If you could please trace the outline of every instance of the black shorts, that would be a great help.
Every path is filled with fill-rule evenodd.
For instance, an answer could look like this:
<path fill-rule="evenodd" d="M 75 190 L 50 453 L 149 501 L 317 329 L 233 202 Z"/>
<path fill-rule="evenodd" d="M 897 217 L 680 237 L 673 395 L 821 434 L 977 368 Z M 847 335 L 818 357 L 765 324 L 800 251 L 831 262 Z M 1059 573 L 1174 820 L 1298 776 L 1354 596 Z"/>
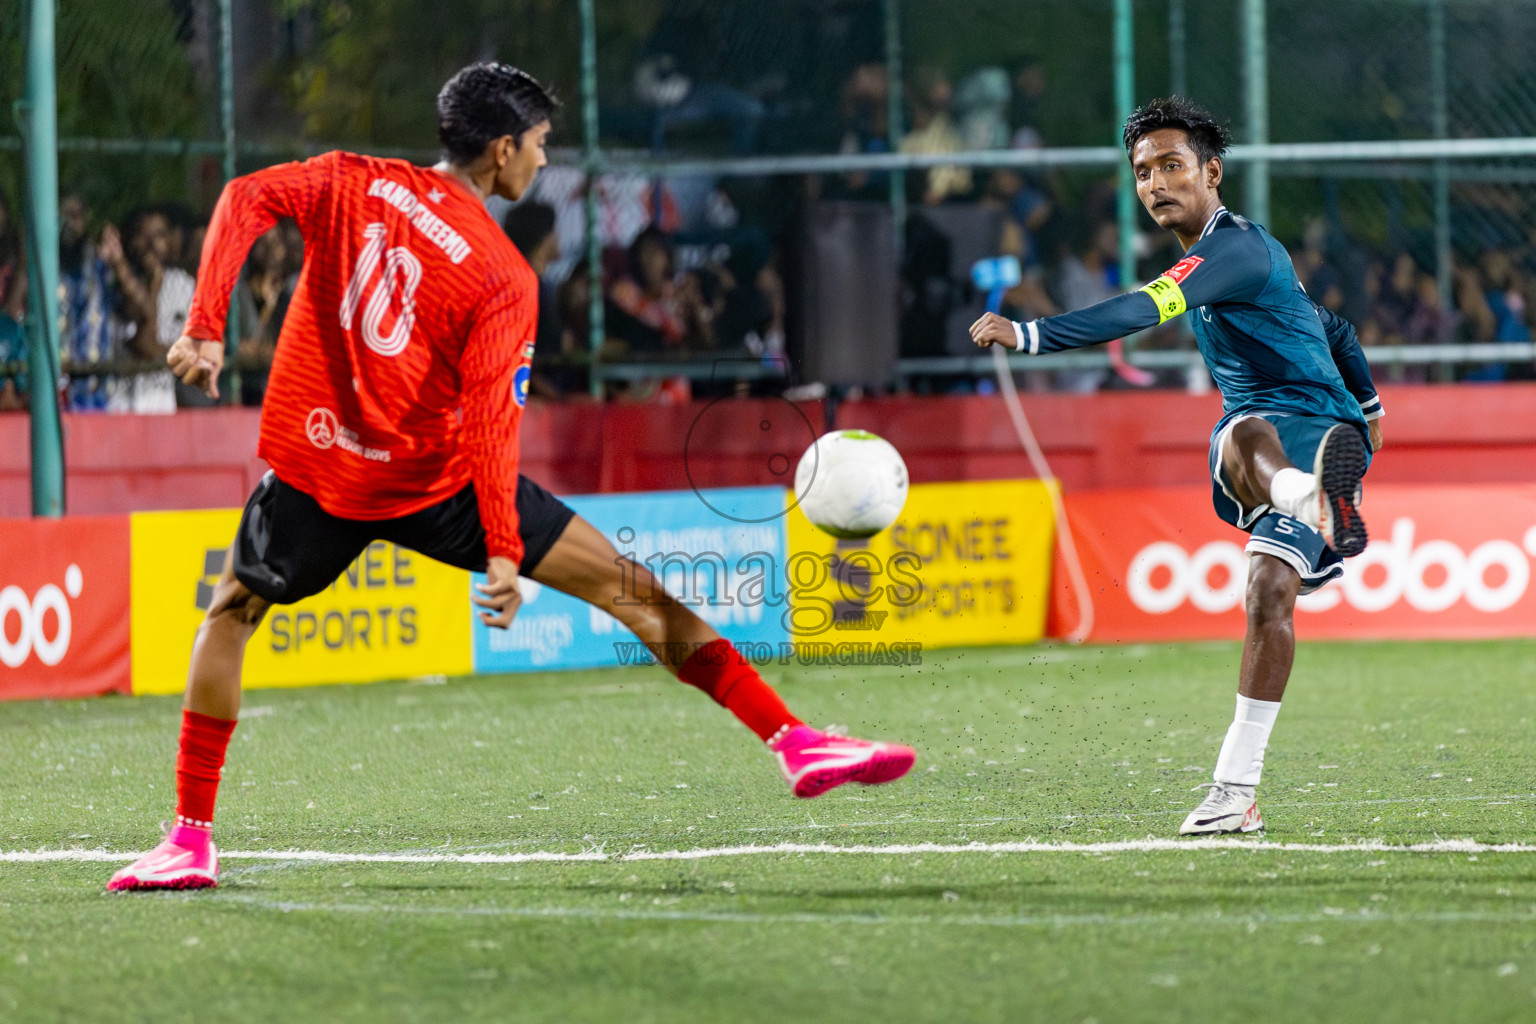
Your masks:
<path fill-rule="evenodd" d="M 375 521 L 348 520 L 328 514 L 312 497 L 268 472 L 245 505 L 234 546 L 233 570 L 237 578 L 254 593 L 273 604 L 291 604 L 326 589 L 374 540 L 388 541 L 452 566 L 482 573 L 487 566 L 486 536 L 472 484 L 440 503 L 402 517 Z M 528 576 L 556 542 L 576 513 L 548 491 L 520 474 L 515 499 L 524 554 L 519 573 Z"/>

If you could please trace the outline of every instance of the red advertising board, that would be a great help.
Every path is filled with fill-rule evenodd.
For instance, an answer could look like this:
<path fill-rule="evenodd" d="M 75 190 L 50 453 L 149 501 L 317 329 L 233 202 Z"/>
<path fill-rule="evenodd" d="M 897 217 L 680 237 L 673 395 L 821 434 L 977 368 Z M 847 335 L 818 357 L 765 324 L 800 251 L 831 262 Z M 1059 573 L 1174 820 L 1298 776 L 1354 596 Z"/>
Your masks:
<path fill-rule="evenodd" d="M 77 697 L 130 690 L 129 568 L 130 564 L 129 518 L 114 516 L 48 520 L 0 519 L 0 699 Z"/>
<path fill-rule="evenodd" d="M 1536 556 L 1536 485 L 1369 486 L 1362 510 L 1373 537 L 1365 552 L 1347 562 L 1345 578 L 1299 600 L 1295 626 L 1301 638 L 1472 638 L 1536 636 L 1536 591 L 1531 565 Z M 1240 637 L 1244 630 L 1243 591 L 1247 570 L 1246 535 L 1215 518 L 1208 488 L 1189 487 L 1090 492 L 1067 496 L 1065 505 L 1093 598 L 1093 641 L 1144 641 Z M 1078 622 L 1078 609 L 1057 552 L 1050 630 L 1061 636 Z"/>

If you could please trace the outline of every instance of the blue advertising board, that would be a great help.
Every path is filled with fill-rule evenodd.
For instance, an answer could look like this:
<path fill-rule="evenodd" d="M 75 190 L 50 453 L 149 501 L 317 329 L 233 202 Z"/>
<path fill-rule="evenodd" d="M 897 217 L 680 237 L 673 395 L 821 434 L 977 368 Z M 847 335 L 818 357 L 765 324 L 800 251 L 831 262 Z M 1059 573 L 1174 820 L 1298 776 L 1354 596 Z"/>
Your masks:
<path fill-rule="evenodd" d="M 652 570 L 671 593 L 689 602 L 697 614 L 732 642 L 770 643 L 775 650 L 790 639 L 784 620 L 786 604 L 763 601 L 750 582 L 768 573 L 781 573 L 786 557 L 785 490 L 776 486 L 695 491 L 582 496 L 565 499 L 574 510 L 606 536 L 620 552 Z M 608 612 L 524 578 L 522 607 L 509 630 L 488 628 L 475 617 L 473 628 L 474 671 L 488 673 L 616 666 L 634 661 L 636 637 Z M 484 583 L 483 575 L 475 574 L 472 583 Z"/>

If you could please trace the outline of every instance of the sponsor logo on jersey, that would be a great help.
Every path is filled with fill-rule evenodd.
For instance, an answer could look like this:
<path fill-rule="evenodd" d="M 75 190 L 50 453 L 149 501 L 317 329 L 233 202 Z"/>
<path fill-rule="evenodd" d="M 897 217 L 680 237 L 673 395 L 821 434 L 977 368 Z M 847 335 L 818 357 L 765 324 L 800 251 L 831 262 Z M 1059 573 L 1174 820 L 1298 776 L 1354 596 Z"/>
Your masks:
<path fill-rule="evenodd" d="M 325 407 L 317 407 L 311 411 L 306 421 L 306 436 L 315 447 L 325 450 L 334 446 L 371 461 L 390 462 L 392 457 L 390 450 L 364 446 L 355 430 L 341 426 L 334 412 Z"/>
<path fill-rule="evenodd" d="M 520 408 L 525 405 L 529 394 L 531 375 L 531 367 L 525 364 L 518 368 L 513 378 L 512 387 L 513 399 Z"/>
<path fill-rule="evenodd" d="M 1161 276 L 1172 279 L 1176 284 L 1182 284 L 1187 278 L 1203 261 L 1203 257 L 1193 256 L 1186 256 Z"/>
<path fill-rule="evenodd" d="M 323 450 L 332 447 L 336 440 L 339 432 L 339 421 L 332 411 L 324 407 L 317 407 L 309 413 L 306 422 L 306 436 L 314 446 Z"/>

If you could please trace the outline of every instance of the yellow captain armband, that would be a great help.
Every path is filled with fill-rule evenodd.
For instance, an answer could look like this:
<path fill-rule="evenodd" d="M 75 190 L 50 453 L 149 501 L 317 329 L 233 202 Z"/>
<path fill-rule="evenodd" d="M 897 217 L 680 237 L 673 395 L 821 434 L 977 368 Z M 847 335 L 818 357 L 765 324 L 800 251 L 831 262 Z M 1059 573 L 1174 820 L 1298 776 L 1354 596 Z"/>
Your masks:
<path fill-rule="evenodd" d="M 1187 308 L 1186 301 L 1179 284 L 1172 278 L 1165 275 L 1154 280 L 1139 290 L 1152 296 L 1157 306 L 1160 324 L 1185 312 Z"/>

